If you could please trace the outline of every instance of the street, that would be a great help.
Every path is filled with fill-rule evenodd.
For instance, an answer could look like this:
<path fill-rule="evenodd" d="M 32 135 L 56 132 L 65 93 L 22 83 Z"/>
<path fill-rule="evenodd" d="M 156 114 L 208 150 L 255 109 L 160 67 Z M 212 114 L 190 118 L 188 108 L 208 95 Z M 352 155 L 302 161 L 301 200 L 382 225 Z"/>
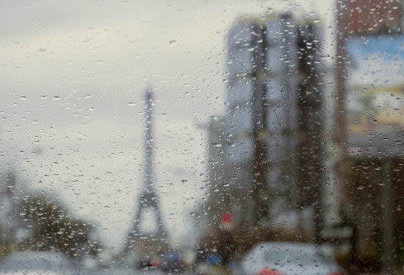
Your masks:
<path fill-rule="evenodd" d="M 159 269 L 145 270 L 132 269 L 124 268 L 109 268 L 107 269 L 96 269 L 89 271 L 85 272 L 86 275 L 131 275 L 135 274 L 140 275 L 157 275 L 170 274 L 174 274 L 172 273 L 165 273 Z M 178 274 L 187 275 L 191 275 L 191 272 L 187 271 L 189 272 L 185 272 L 177 273 Z"/>

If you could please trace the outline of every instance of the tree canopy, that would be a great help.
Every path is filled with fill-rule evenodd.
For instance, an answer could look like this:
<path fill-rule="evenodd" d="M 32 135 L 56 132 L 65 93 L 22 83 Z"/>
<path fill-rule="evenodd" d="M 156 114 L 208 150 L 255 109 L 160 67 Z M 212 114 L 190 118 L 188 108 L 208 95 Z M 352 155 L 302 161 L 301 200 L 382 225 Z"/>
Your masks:
<path fill-rule="evenodd" d="M 90 255 L 95 256 L 101 248 L 101 244 L 92 238 L 95 228 L 93 225 L 83 220 L 73 217 L 69 212 L 67 208 L 58 201 L 42 194 L 34 194 L 23 199 L 20 205 L 20 215 L 25 226 L 31 230 L 30 238 L 27 238 L 22 244 L 23 249 L 42 250 L 56 250 L 64 253 L 71 258 L 78 259 L 86 255 Z"/>

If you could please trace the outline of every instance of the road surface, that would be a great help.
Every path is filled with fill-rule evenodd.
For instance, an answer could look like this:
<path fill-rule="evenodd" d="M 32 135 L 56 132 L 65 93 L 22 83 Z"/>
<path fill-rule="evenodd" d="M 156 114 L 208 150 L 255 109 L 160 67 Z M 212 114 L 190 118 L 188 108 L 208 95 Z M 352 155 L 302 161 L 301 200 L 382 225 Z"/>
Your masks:
<path fill-rule="evenodd" d="M 85 275 L 136 275 L 156 275 L 173 274 L 173 273 L 166 273 L 158 269 L 148 270 L 126 269 L 128 268 L 110 268 L 106 269 L 97 269 L 89 271 L 86 272 Z M 185 275 L 191 275 L 192 273 L 188 271 L 188 272 L 175 273 L 174 274 Z M 82 274 L 81 272 L 80 275 Z"/>

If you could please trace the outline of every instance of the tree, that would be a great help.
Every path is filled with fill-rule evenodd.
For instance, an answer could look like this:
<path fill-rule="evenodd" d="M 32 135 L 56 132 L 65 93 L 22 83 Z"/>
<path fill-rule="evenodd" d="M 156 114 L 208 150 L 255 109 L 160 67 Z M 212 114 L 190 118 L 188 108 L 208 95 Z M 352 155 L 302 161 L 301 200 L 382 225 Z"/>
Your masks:
<path fill-rule="evenodd" d="M 32 230 L 30 238 L 22 243 L 22 249 L 47 250 L 56 250 L 64 253 L 71 258 L 76 259 L 82 258 L 85 254 L 95 256 L 101 248 L 101 244 L 91 238 L 93 232 L 96 227 L 82 220 L 73 217 L 66 208 L 60 202 L 53 200 L 48 196 L 40 194 L 34 194 L 26 197 L 20 204 L 20 215 L 23 216 L 23 224 Z"/>

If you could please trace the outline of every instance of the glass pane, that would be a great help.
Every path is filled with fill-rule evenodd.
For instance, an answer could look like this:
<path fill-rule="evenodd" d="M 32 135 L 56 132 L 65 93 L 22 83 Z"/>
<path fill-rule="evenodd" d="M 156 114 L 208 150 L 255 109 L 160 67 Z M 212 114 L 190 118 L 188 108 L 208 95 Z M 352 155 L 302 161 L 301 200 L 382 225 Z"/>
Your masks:
<path fill-rule="evenodd" d="M 324 274 L 399 274 L 404 264 L 403 172 L 404 158 L 404 25 L 402 0 L 271 0 L 77 1 L 23 1 L 3 0 L 0 6 L 0 273 L 36 274 L 41 273 L 96 274 L 175 273 L 207 275 Z"/>

